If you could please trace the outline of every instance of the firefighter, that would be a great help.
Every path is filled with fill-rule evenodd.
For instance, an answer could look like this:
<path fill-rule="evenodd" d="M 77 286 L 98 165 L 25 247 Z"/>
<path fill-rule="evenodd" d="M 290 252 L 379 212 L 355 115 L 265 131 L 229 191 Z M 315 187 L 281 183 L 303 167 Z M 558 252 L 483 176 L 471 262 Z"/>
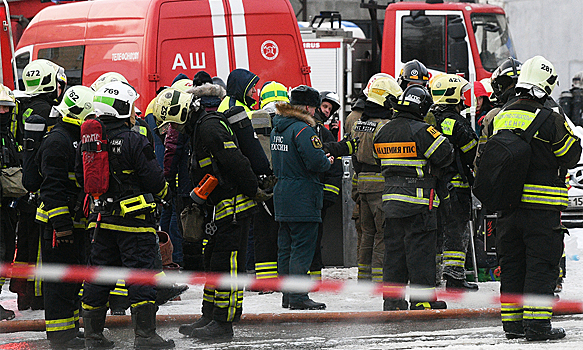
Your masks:
<path fill-rule="evenodd" d="M 313 129 L 316 125 L 313 115 L 321 103 L 320 94 L 313 88 L 301 84 L 290 92 L 290 104 L 280 103 L 276 104 L 276 114 L 273 121 L 274 125 L 271 135 L 271 149 L 274 172 L 278 179 L 274 192 L 275 216 L 280 225 L 278 237 L 278 271 L 280 275 L 305 276 L 313 259 L 318 235 L 318 226 L 321 221 L 321 213 L 323 202 L 323 186 L 319 178 L 319 174 L 329 170 L 334 158 L 328 159 L 322 148 L 323 144 Z M 293 309 L 325 309 L 327 305 L 311 300 L 307 293 L 283 293 L 282 307 Z"/>
<path fill-rule="evenodd" d="M 361 92 L 353 104 L 350 112 L 345 121 L 344 128 L 345 136 L 350 137 L 354 124 L 361 118 L 364 108 L 365 102 L 367 98 L 369 89 L 372 84 L 377 78 L 390 76 L 385 73 L 377 73 L 370 78 L 365 88 Z M 362 237 L 362 229 L 360 217 L 360 199 L 358 195 L 356 173 L 354 173 L 352 178 L 351 197 L 355 203 L 352 214 L 351 219 L 354 220 L 355 225 L 355 229 L 357 233 L 357 249 L 356 256 L 358 257 L 360 249 Z"/>
<path fill-rule="evenodd" d="M 237 106 L 243 107 L 245 111 L 249 116 L 250 120 L 252 112 L 251 109 L 256 103 L 253 97 L 257 90 L 255 86 L 259 82 L 259 77 L 253 73 L 245 69 L 237 68 L 230 73 L 227 80 L 227 87 L 226 89 L 227 95 L 223 100 L 217 110 L 219 112 L 224 112 L 230 108 Z"/>
<path fill-rule="evenodd" d="M 374 140 L 375 152 L 385 180 L 385 187 L 382 198 L 385 218 L 383 282 L 405 285 L 410 282 L 414 292 L 419 288 L 430 294 L 435 288 L 436 264 L 435 266 L 437 221 L 436 209 L 441 201 L 435 194 L 436 182 L 433 173 L 449 165 L 454 159 L 453 148 L 445 136 L 422 120 L 432 104 L 431 96 L 423 86 L 412 85 L 405 90 L 395 105 L 396 112 L 392 119 L 381 128 Z M 434 294 L 423 297 L 410 296 L 410 310 L 435 309 L 444 309 L 448 306 L 442 301 L 437 301 Z M 402 295 L 387 289 L 384 294 L 383 310 L 407 310 L 408 304 Z"/>
<path fill-rule="evenodd" d="M 568 200 L 564 177 L 559 177 L 559 167 L 569 169 L 578 163 L 581 153 L 581 144 L 567 124 L 565 118 L 558 113 L 553 112 L 542 125 L 530 143 L 532 152 L 523 190 L 521 204 L 515 209 L 499 212 L 497 222 L 496 250 L 501 269 L 501 311 L 503 328 L 508 339 L 524 337 L 528 340 L 560 339 L 566 336 L 563 328 L 551 328 L 553 294 L 564 244 L 564 235 L 560 223 L 561 210 L 567 208 Z M 522 64 L 521 73 L 516 84 L 517 100 L 507 105 L 494 119 L 492 123 L 494 133 L 503 129 L 526 129 L 544 107 L 545 102 L 557 83 L 558 78 L 553 64 L 541 56 L 535 56 Z M 531 295 L 539 298 L 525 298 L 523 303 L 520 295 Z"/>
<path fill-rule="evenodd" d="M 160 261 L 156 231 L 155 212 L 156 208 L 155 197 L 168 201 L 168 185 L 164 179 L 162 170 L 157 163 L 153 149 L 147 138 L 131 130 L 130 118 L 135 113 L 134 102 L 139 96 L 132 86 L 122 81 L 115 81 L 104 85 L 95 92 L 94 102 L 95 112 L 106 127 L 108 143 L 111 147 L 108 152 L 110 168 L 109 174 L 101 174 L 110 177 L 108 191 L 99 197 L 90 219 L 89 229 L 94 229 L 90 256 L 88 264 L 92 266 L 121 266 L 142 269 L 157 269 Z M 174 348 L 173 340 L 165 340 L 156 333 L 156 288 L 151 286 L 130 284 L 127 286 L 131 307 L 132 320 L 135 336 L 134 347 L 139 348 Z M 82 301 L 85 330 L 85 343 L 87 347 L 112 347 L 113 343 L 103 336 L 108 297 L 113 286 L 85 282 Z M 139 205 L 127 206 L 131 202 L 140 202 Z"/>
<path fill-rule="evenodd" d="M 323 267 L 321 242 L 323 235 L 323 223 L 325 219 L 327 209 L 331 207 L 336 202 L 339 197 L 343 171 L 341 161 L 333 163 L 328 171 L 320 174 L 320 180 L 324 185 L 324 195 L 323 204 L 321 212 L 322 220 L 318 226 L 318 236 L 314 256 L 310 268 L 309 273 L 312 279 L 317 281 L 321 281 L 321 271 Z M 340 103 L 337 94 L 329 91 L 320 92 L 321 104 L 313 115 L 316 122 L 314 129 L 317 135 L 324 145 L 339 144 L 330 130 L 325 127 L 324 123 L 340 109 Z M 324 152 L 331 153 L 329 150 Z"/>
<path fill-rule="evenodd" d="M 438 253 L 443 251 L 443 272 L 448 290 L 462 288 L 469 290 L 478 291 L 478 285 L 466 282 L 465 269 L 465 261 L 471 234 L 469 222 L 471 218 L 472 202 L 470 186 L 473 182 L 473 175 L 471 171 L 477 148 L 478 138 L 469 121 L 459 113 L 466 108 L 464 94 L 471 86 L 465 79 L 454 74 L 444 74 L 432 80 L 431 85 L 431 92 L 434 104 L 432 109 L 436 122 L 436 127 L 449 141 L 454 148 L 455 154 L 455 159 L 450 168 L 451 179 L 445 179 L 444 198 L 450 197 L 448 205 L 443 205 L 437 210 L 440 217 L 440 233 L 443 237 L 443 249 L 438 249 Z"/>
<path fill-rule="evenodd" d="M 384 254 L 383 231 L 384 218 L 382 210 L 382 197 L 384 186 L 384 178 L 374 155 L 374 145 L 373 141 L 378 132 L 389 120 L 393 114 L 391 100 L 396 101 L 403 91 L 391 76 L 376 79 L 370 87 L 362 116 L 354 125 L 350 134 L 362 140 L 360 146 L 352 158 L 357 181 L 358 198 L 360 199 L 360 216 L 362 231 L 362 236 L 358 250 L 358 279 L 363 280 L 371 280 L 375 282 L 383 282 L 383 258 Z"/>
<path fill-rule="evenodd" d="M 87 234 L 85 227 L 86 221 L 82 213 L 84 194 L 75 177 L 75 162 L 77 149 L 80 139 L 80 126 L 88 115 L 93 114 L 93 90 L 83 86 L 73 86 L 65 92 L 62 102 L 52 110 L 51 117 L 56 119 L 56 124 L 46 136 L 38 151 L 37 158 L 43 179 L 40 189 L 41 204 L 37 210 L 37 222 L 44 224 L 42 240 L 42 262 L 77 265 L 82 265 L 86 263 L 85 242 Z M 47 337 L 52 345 L 71 347 L 84 346 L 84 340 L 76 337 L 79 329 L 80 283 L 44 282 L 45 320 Z"/>
<path fill-rule="evenodd" d="M 14 124 L 16 108 L 16 100 L 12 91 L 0 83 L 0 169 L 13 168 L 21 168 L 21 156 L 15 130 L 11 128 Z M 11 263 L 14 256 L 15 246 L 15 236 L 18 214 L 15 206 L 16 198 L 11 196 L 4 196 L 0 185 L 0 262 L 7 263 Z M 16 315 L 12 310 L 8 310 L 0 305 L 0 321 L 13 319 Z M 6 279 L 0 275 L 0 291 Z"/>
<path fill-rule="evenodd" d="M 401 88 L 404 90 L 409 86 L 414 84 L 419 85 L 426 87 L 429 82 L 429 74 L 427 69 L 424 64 L 419 61 L 415 59 L 406 63 L 401 70 L 397 81 Z"/>
<path fill-rule="evenodd" d="M 572 85 L 570 90 L 561 92 L 559 99 L 559 103 L 567 117 L 576 125 L 583 126 L 583 71 L 582 71 L 575 74 L 572 79 Z"/>
<path fill-rule="evenodd" d="M 229 274 L 234 277 L 245 272 L 247 237 L 257 201 L 267 200 L 271 197 L 258 187 L 257 178 L 251 167 L 251 163 L 242 153 L 237 138 L 226 117 L 221 113 L 213 111 L 209 112 L 200 107 L 200 97 L 175 90 L 161 92 L 156 99 L 162 100 L 177 101 L 174 107 L 170 107 L 167 114 L 163 116 L 164 120 L 173 123 L 181 130 L 190 135 L 191 145 L 191 163 L 190 174 L 192 183 L 199 184 L 203 178 L 218 183 L 207 199 L 197 196 L 197 188 L 191 192 L 192 199 L 201 206 L 208 216 L 207 229 L 209 238 L 204 250 L 205 269 L 210 272 Z M 228 340 L 233 337 L 233 322 L 239 322 L 242 313 L 243 285 L 234 284 L 229 288 L 218 288 L 211 284 L 206 284 L 203 291 L 202 317 L 194 323 L 180 326 L 179 332 L 190 337 L 202 339 L 215 339 Z"/>
<path fill-rule="evenodd" d="M 19 106 L 19 119 L 23 121 L 33 115 L 42 117 L 50 129 L 56 122 L 58 118 L 50 118 L 52 107 L 59 104 L 67 82 L 66 76 L 63 68 L 46 59 L 38 59 L 28 64 L 24 69 L 22 77 L 26 93 L 31 97 L 27 102 Z M 30 192 L 28 199 L 18 201 L 19 218 L 18 231 L 18 252 L 14 263 L 21 264 L 36 265 L 40 264 L 40 244 L 39 238 L 42 228 L 34 219 L 38 204 L 38 192 L 42 179 L 35 159 L 27 159 L 27 154 L 35 155 L 36 151 L 29 152 L 29 148 L 38 148 L 38 143 L 36 146 L 26 147 L 25 151 L 23 175 L 23 184 Z M 27 281 L 14 281 L 14 286 L 10 289 L 18 294 L 19 309 L 24 310 L 31 308 L 35 310 L 44 308 L 42 293 L 42 284 L 39 278 L 31 279 Z M 30 170 L 26 166 L 28 162 L 34 164 Z"/>

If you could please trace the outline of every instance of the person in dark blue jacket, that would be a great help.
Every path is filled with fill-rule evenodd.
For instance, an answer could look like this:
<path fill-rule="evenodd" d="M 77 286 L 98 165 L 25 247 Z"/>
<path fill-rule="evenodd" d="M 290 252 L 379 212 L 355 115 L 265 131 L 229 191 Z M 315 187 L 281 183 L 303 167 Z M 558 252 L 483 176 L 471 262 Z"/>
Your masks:
<path fill-rule="evenodd" d="M 330 170 L 331 162 L 322 149 L 322 143 L 313 128 L 316 124 L 313 115 L 322 102 L 318 91 L 305 85 L 300 85 L 291 91 L 290 104 L 282 103 L 276 104 L 276 114 L 273 119 L 273 128 L 270 139 L 273 168 L 278 181 L 274 189 L 275 218 L 280 224 L 278 239 L 278 274 L 283 275 L 291 275 L 306 276 L 314 255 L 318 233 L 318 225 L 321 221 L 321 211 L 323 204 L 323 186 L 319 178 L 320 173 Z M 326 309 L 326 304 L 315 302 L 308 297 L 308 293 L 284 293 L 282 307 L 293 309 Z"/>

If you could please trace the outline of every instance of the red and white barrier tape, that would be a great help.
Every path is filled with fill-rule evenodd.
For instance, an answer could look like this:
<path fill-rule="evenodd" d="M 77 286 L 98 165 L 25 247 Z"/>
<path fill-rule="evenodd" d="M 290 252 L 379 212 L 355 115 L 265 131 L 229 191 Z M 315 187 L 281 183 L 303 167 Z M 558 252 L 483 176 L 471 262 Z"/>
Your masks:
<path fill-rule="evenodd" d="M 0 264 L 0 277 L 29 278 L 33 276 L 52 282 L 81 282 L 85 281 L 97 284 L 109 284 L 114 285 L 119 279 L 124 280 L 126 284 L 135 284 L 165 286 L 171 286 L 176 283 L 199 285 L 207 284 L 219 289 L 231 289 L 235 284 L 245 286 L 247 290 L 257 290 L 299 292 L 306 292 L 355 293 L 365 295 L 383 295 L 394 298 L 403 298 L 408 294 L 412 300 L 431 300 L 436 297 L 440 300 L 456 302 L 472 302 L 484 305 L 500 305 L 500 295 L 489 293 L 448 292 L 439 290 L 420 287 L 390 284 L 375 283 L 368 281 L 357 281 L 333 280 L 313 281 L 308 277 L 298 277 L 290 276 L 268 279 L 257 279 L 246 274 L 237 276 L 226 274 L 168 271 L 163 274 L 153 270 L 143 270 L 118 267 L 91 267 L 76 265 L 45 264 L 41 267 L 37 268 L 27 265 Z M 505 301 L 519 303 L 526 302 L 530 305 L 547 305 L 551 303 L 556 307 L 567 307 L 571 309 L 583 310 L 583 304 L 579 302 L 571 302 L 559 301 L 551 297 L 529 296 L 505 296 Z"/>

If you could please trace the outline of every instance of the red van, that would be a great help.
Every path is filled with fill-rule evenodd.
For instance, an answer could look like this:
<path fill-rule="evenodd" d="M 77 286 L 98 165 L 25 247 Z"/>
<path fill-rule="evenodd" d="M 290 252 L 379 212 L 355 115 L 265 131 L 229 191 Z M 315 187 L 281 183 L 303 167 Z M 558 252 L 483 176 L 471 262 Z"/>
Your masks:
<path fill-rule="evenodd" d="M 74 3 L 48 7 L 39 12 L 30 23 L 20 39 L 15 55 L 19 75 L 30 60 L 41 58 L 49 59 L 65 68 L 70 85 L 81 84 L 88 86 L 104 72 L 116 71 L 124 75 L 142 96 L 136 103 L 143 111 L 159 87 L 170 85 L 176 74 L 183 73 L 192 78 L 196 72 L 203 70 L 226 81 L 229 72 L 236 68 L 246 68 L 258 75 L 261 80 L 259 86 L 270 80 L 276 80 L 287 86 L 310 85 L 309 71 L 297 23 L 292 7 L 287 0 L 272 0 L 268 2 L 257 0 L 99 0 Z"/>

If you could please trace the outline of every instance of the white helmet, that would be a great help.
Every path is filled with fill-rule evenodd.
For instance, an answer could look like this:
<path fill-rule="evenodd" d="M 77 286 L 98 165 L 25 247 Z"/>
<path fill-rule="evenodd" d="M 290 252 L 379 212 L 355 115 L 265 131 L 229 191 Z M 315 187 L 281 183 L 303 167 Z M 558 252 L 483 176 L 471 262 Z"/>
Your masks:
<path fill-rule="evenodd" d="M 192 80 L 188 79 L 180 79 L 172 84 L 171 87 L 179 90 L 185 93 L 192 88 L 193 88 L 193 84 Z"/>
<path fill-rule="evenodd" d="M 92 89 L 95 91 L 99 90 L 101 87 L 108 83 L 116 81 L 120 81 L 128 83 L 128 81 L 122 74 L 115 72 L 106 72 L 108 73 L 104 73 L 99 77 L 95 80 L 91 86 L 91 90 Z"/>
<path fill-rule="evenodd" d="M 57 85 L 59 84 L 64 88 L 67 82 L 64 68 L 46 59 L 38 59 L 29 63 L 24 69 L 22 75 L 23 82 L 25 86 L 25 90 L 27 94 L 34 96 L 45 93 L 49 93 L 57 90 Z"/>
<path fill-rule="evenodd" d="M 187 121 L 188 113 L 193 98 L 193 94 L 182 92 L 180 89 L 171 87 L 160 92 L 154 100 L 153 111 L 152 111 L 158 126 L 166 123 L 173 122 L 179 124 L 183 124 Z"/>
<path fill-rule="evenodd" d="M 76 125 L 81 125 L 87 116 L 94 113 L 94 107 L 93 103 L 94 95 L 94 91 L 87 87 L 80 85 L 69 87 L 65 93 L 63 99 L 60 104 L 53 108 L 50 116 L 55 117 L 62 116 L 64 121 Z"/>
<path fill-rule="evenodd" d="M 368 94 L 370 90 L 371 86 L 374 82 L 376 80 L 383 77 L 391 77 L 389 74 L 385 73 L 377 73 L 370 78 L 365 88 L 364 88 L 363 92 L 368 98 Z"/>
<path fill-rule="evenodd" d="M 529 59 L 522 64 L 520 75 L 517 80 L 516 89 L 525 89 L 533 96 L 537 98 L 542 98 L 551 94 L 557 83 L 558 79 L 555 69 L 551 62 L 550 62 L 541 56 L 536 56 Z"/>
<path fill-rule="evenodd" d="M 102 116 L 106 115 L 121 119 L 129 118 L 131 116 L 134 102 L 138 99 L 139 96 L 133 87 L 128 83 L 120 81 L 114 81 L 102 86 L 99 90 L 95 92 L 94 99 L 94 105 L 95 111 L 98 116 Z"/>

